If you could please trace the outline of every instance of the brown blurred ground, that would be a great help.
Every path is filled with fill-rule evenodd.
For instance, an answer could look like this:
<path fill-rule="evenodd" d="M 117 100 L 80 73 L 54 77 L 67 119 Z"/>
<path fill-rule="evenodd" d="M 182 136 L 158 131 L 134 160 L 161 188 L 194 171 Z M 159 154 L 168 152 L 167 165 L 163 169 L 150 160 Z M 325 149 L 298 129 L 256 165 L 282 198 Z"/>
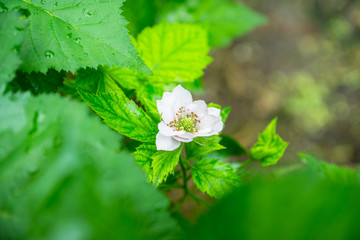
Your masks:
<path fill-rule="evenodd" d="M 297 153 L 303 151 L 330 162 L 354 165 L 360 163 L 360 21 L 360 1 L 340 0 L 283 0 L 261 1 L 248 0 L 244 2 L 268 17 L 268 24 L 236 41 L 226 49 L 217 50 L 212 53 L 214 61 L 206 71 L 205 78 L 206 100 L 233 107 L 225 132 L 235 136 L 244 146 L 249 147 L 256 141 L 257 135 L 274 117 L 278 116 L 278 133 L 290 144 L 281 163 L 288 164 L 298 161 Z"/>

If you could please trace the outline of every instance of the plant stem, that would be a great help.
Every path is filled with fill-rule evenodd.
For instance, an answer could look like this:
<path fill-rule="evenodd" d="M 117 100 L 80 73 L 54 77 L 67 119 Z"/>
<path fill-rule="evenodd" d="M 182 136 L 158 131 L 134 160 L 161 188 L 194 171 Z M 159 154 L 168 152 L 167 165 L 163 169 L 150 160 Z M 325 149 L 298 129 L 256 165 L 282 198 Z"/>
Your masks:
<path fill-rule="evenodd" d="M 170 185 L 172 184 L 163 184 L 159 186 L 160 189 L 167 190 L 182 188 L 183 188 L 183 186 L 178 184 Z"/>
<path fill-rule="evenodd" d="M 252 162 L 254 161 L 254 160 L 250 158 L 251 159 L 249 159 L 242 164 L 241 165 L 237 170 L 238 171 L 242 170 L 244 168 Z"/>
<path fill-rule="evenodd" d="M 206 207 L 210 208 L 210 206 L 207 202 L 202 199 L 191 193 L 189 193 L 189 195 L 193 200 L 199 204 L 200 203 L 204 204 Z"/>
<path fill-rule="evenodd" d="M 188 193 L 187 180 L 187 176 L 186 169 L 183 162 L 183 158 L 181 155 L 180 160 L 180 164 L 183 175 L 183 182 L 184 194 L 184 198 Z"/>

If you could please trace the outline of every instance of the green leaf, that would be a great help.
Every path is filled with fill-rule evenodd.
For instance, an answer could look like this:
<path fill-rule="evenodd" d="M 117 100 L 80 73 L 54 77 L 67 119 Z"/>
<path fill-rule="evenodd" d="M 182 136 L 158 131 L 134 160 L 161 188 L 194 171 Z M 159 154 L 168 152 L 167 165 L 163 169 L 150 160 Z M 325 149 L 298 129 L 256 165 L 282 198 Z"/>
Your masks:
<path fill-rule="evenodd" d="M 79 93 L 82 97 L 96 113 L 104 119 L 105 123 L 118 132 L 135 140 L 143 142 L 154 142 L 156 134 L 158 130 L 156 125 L 150 117 L 132 101 L 128 99 L 120 89 L 115 93 L 105 93 L 97 95 L 87 93 L 79 89 Z"/>
<path fill-rule="evenodd" d="M 213 107 L 221 110 L 220 115 L 222 119 L 223 122 L 225 123 L 231 111 L 232 107 L 227 107 L 222 109 L 221 105 L 213 103 L 210 103 L 206 106 L 209 107 Z"/>
<path fill-rule="evenodd" d="M 8 84 L 6 91 L 10 91 L 14 92 L 21 91 L 28 91 L 28 90 L 32 92 L 32 94 L 37 95 L 41 93 L 46 93 L 57 92 L 58 88 L 62 87 L 65 76 L 65 71 L 58 72 L 54 69 L 50 69 L 47 74 L 39 73 L 31 72 L 33 73 L 26 73 L 18 71 L 15 79 Z"/>
<path fill-rule="evenodd" d="M 166 82 L 191 82 L 203 75 L 203 69 L 210 63 L 211 58 L 207 56 L 209 49 L 207 43 L 207 34 L 205 30 L 197 25 L 187 24 L 174 24 L 162 23 L 150 28 L 144 29 L 138 36 L 136 44 L 136 48 L 142 58 L 153 73 L 157 81 Z"/>
<path fill-rule="evenodd" d="M 169 22 L 177 22 L 200 23 L 206 24 L 209 34 L 209 43 L 211 47 L 219 47 L 228 45 L 234 38 L 245 34 L 257 27 L 264 24 L 266 21 L 265 17 L 255 12 L 241 3 L 237 3 L 225 0 L 188 0 L 183 3 L 166 2 L 167 6 L 165 6 L 160 18 L 160 20 L 165 20 Z"/>
<path fill-rule="evenodd" d="M 189 240 L 205 239 L 209 240 L 224 239 L 270 239 L 285 240 L 294 239 L 303 240 L 307 239 L 316 240 L 332 239 L 330 240 L 358 239 L 360 235 L 359 223 L 360 219 L 360 210 L 359 206 L 360 190 L 359 185 L 348 185 L 332 182 L 309 182 L 308 175 L 292 176 L 275 180 L 273 175 L 258 179 L 254 179 L 220 202 L 201 218 L 188 236 Z M 218 221 L 225 218 L 230 221 Z"/>
<path fill-rule="evenodd" d="M 225 123 L 232 109 L 232 107 L 228 106 L 230 107 L 227 107 L 221 110 L 220 115 L 224 123 Z"/>
<path fill-rule="evenodd" d="M 356 172 L 350 168 L 337 166 L 336 164 L 332 164 L 317 160 L 317 159 L 311 156 L 304 153 L 300 153 L 299 156 L 303 162 L 307 165 L 310 171 L 314 174 L 314 173 L 322 178 L 325 178 L 326 180 L 335 182 L 340 183 L 356 183 L 357 179 Z"/>
<path fill-rule="evenodd" d="M 186 145 L 186 149 L 187 155 L 190 158 L 195 158 L 199 157 L 204 156 L 214 151 L 218 150 L 225 149 L 225 147 L 218 143 L 221 141 L 221 137 L 217 136 L 212 136 L 210 137 L 200 137 L 194 138 L 194 140 Z"/>
<path fill-rule="evenodd" d="M 258 141 L 254 144 L 250 150 L 250 159 L 261 161 L 262 166 L 266 166 L 276 164 L 278 160 L 282 157 L 285 150 L 288 144 L 288 143 L 282 140 L 279 135 L 275 134 L 276 128 L 277 118 L 275 118 L 267 127 L 260 135 L 259 133 Z"/>
<path fill-rule="evenodd" d="M 23 44 L 20 49 L 20 54 L 23 61 L 22 70 L 27 72 L 36 71 L 40 71 L 44 73 L 50 68 L 54 68 L 59 71 L 64 70 L 74 72 L 79 68 L 92 67 L 96 67 L 101 64 L 121 66 L 149 72 L 132 45 L 125 26 L 127 22 L 121 15 L 122 11 L 121 8 L 123 0 L 111 0 L 96 2 L 92 0 L 75 1 L 41 0 L 3 0 L 7 8 L 11 9 L 19 7 L 26 9 L 30 12 L 29 20 L 30 26 L 26 33 Z"/>
<path fill-rule="evenodd" d="M 221 153 L 224 157 L 235 156 L 239 156 L 246 155 L 247 152 L 245 148 L 234 138 L 229 135 L 221 135 L 221 139 L 220 144 L 226 148 L 226 149 L 220 151 Z"/>
<path fill-rule="evenodd" d="M 116 81 L 112 78 L 108 71 L 109 67 L 100 66 L 96 69 L 92 68 L 80 69 L 77 74 L 76 79 L 76 86 L 80 89 L 85 91 L 85 92 L 97 94 L 106 93 L 116 93 L 121 90 L 118 85 Z"/>
<path fill-rule="evenodd" d="M 1 93 L 6 83 L 12 80 L 15 76 L 15 72 L 21 63 L 21 60 L 17 52 L 22 42 L 24 35 L 24 30 L 27 25 L 27 21 L 21 18 L 21 14 L 17 11 L 11 12 L 5 12 L 0 14 L 0 37 L 1 41 L 0 62 L 0 93 Z"/>
<path fill-rule="evenodd" d="M 194 163 L 192 168 L 192 172 L 193 180 L 197 187 L 203 192 L 207 192 L 211 196 L 217 198 L 222 198 L 230 192 L 235 190 L 240 186 L 241 182 L 239 178 L 236 174 L 233 168 L 227 163 L 223 163 L 216 159 L 202 159 Z"/>
<path fill-rule="evenodd" d="M 176 166 L 178 164 L 182 148 L 182 144 L 181 146 L 173 151 L 159 151 L 152 156 L 153 179 L 153 183 L 157 186 L 166 180 L 169 174 L 173 174 L 174 173 L 174 169 Z"/>
<path fill-rule="evenodd" d="M 123 10 L 123 14 L 125 18 L 130 22 L 127 26 L 131 35 L 135 36 L 139 33 L 145 28 L 154 24 L 157 11 L 154 0 L 126 0 L 124 3 Z"/>
<path fill-rule="evenodd" d="M 146 177 L 148 181 L 148 182 L 152 182 L 153 176 L 152 161 L 151 157 L 157 152 L 155 143 L 144 143 L 138 147 L 134 153 L 136 163 L 145 171 Z"/>
<path fill-rule="evenodd" d="M 80 239 L 101 239 L 104 235 L 108 239 L 172 239 L 179 236 L 178 227 L 167 211 L 169 204 L 166 197 L 145 180 L 143 173 L 134 162 L 132 155 L 125 152 L 115 153 L 121 136 L 117 134 L 99 121 L 98 117 L 90 116 L 86 106 L 55 95 L 43 95 L 36 97 L 29 95 L 31 94 L 0 97 L 0 103 L 8 102 L 0 106 L 0 111 L 9 124 L 0 124 L 0 220 L 1 238 L 8 239 L 68 239 L 70 235 Z M 18 122 L 20 117 L 24 122 L 18 125 L 15 132 L 12 126 L 14 122 Z"/>

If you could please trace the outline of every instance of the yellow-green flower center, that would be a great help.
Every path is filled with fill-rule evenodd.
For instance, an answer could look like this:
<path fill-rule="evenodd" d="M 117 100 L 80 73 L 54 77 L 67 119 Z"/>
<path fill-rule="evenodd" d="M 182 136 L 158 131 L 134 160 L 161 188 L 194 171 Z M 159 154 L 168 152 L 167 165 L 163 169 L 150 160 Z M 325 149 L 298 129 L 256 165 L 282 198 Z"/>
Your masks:
<path fill-rule="evenodd" d="M 184 107 L 180 108 L 177 114 L 176 113 L 177 118 L 169 124 L 170 127 L 175 128 L 176 131 L 185 131 L 191 133 L 195 133 L 198 131 L 198 127 L 197 126 L 199 122 L 200 124 L 200 120 L 198 120 L 198 116 L 192 112 L 190 113 L 185 113 L 185 109 L 183 108 Z"/>

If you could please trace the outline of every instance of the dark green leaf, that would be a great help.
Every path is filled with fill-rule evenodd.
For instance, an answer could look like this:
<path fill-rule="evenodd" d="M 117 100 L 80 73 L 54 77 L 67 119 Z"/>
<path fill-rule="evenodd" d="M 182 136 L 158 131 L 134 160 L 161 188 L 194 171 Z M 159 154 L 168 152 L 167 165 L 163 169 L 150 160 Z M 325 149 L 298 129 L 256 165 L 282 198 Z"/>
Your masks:
<path fill-rule="evenodd" d="M 360 219 L 360 210 L 359 206 L 360 192 L 360 186 L 326 182 L 309 181 L 307 174 L 301 176 L 278 179 L 274 179 L 274 176 L 251 181 L 246 186 L 241 186 L 237 192 L 231 195 L 209 211 L 207 215 L 200 219 L 190 235 L 189 239 L 193 240 L 198 239 L 216 240 L 221 239 L 249 239 L 253 240 L 268 239 L 287 240 L 292 239 L 305 240 L 309 239 L 314 240 L 333 239 L 331 240 L 358 239 L 360 235 L 359 223 Z"/>
<path fill-rule="evenodd" d="M 221 150 L 219 151 L 222 156 L 226 158 L 226 157 L 235 156 L 239 156 L 246 155 L 247 152 L 245 148 L 234 138 L 228 135 L 221 135 L 221 139 L 220 144 L 226 148 L 226 149 Z"/>
<path fill-rule="evenodd" d="M 241 183 L 239 176 L 237 176 L 233 168 L 227 163 L 223 163 L 215 159 L 211 160 L 207 159 L 202 159 L 195 162 L 192 168 L 192 174 L 194 182 L 199 189 L 203 192 L 207 192 L 211 196 L 217 198 L 221 198 L 230 192 L 233 191 L 239 187 Z"/>
<path fill-rule="evenodd" d="M 145 28 L 154 24 L 157 11 L 154 0 L 126 0 L 124 3 L 123 10 L 123 14 L 126 19 L 129 23 L 127 26 L 131 35 L 135 36 L 139 33 Z"/>
<path fill-rule="evenodd" d="M 31 73 L 25 73 L 18 70 L 16 77 L 13 81 L 8 84 L 6 91 L 10 91 L 14 92 L 21 91 L 28 91 L 28 90 L 32 92 L 32 94 L 37 95 L 41 93 L 46 93 L 57 92 L 58 88 L 62 87 L 65 75 L 65 71 L 58 72 L 54 69 L 50 69 L 46 74 L 33 72 Z"/>
<path fill-rule="evenodd" d="M 276 134 L 276 128 L 277 118 L 272 120 L 272 121 L 260 135 L 259 133 L 258 141 L 254 144 L 250 150 L 250 155 L 251 159 L 261 161 L 261 165 L 266 166 L 276 164 L 278 160 L 282 157 L 285 150 L 288 144 L 288 143 L 282 140 L 279 135 Z"/>

